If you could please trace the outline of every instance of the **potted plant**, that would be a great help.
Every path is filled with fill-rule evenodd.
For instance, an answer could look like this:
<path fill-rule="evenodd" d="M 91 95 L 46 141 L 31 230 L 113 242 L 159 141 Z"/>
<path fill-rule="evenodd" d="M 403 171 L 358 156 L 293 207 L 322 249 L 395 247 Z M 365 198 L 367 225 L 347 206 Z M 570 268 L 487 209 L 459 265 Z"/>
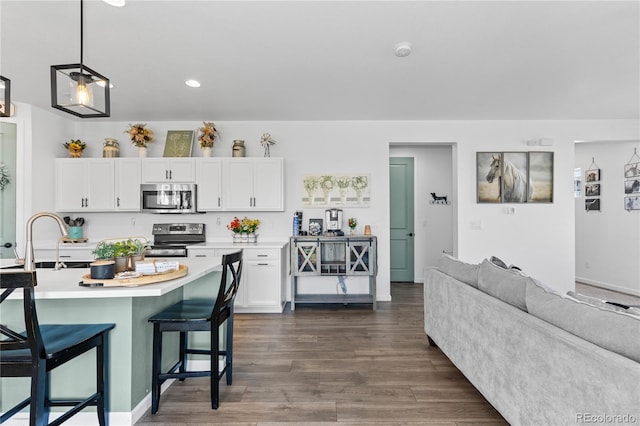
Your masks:
<path fill-rule="evenodd" d="M 78 139 L 71 139 L 70 141 L 63 144 L 66 149 L 67 149 L 69 153 L 71 158 L 80 158 L 83 152 L 86 147 L 86 143 L 85 143 Z"/>
<path fill-rule="evenodd" d="M 241 220 L 236 216 L 226 227 L 234 233 L 233 242 L 257 242 L 257 236 L 255 232 L 258 228 L 260 224 L 260 219 L 250 219 L 246 216 Z"/>
<path fill-rule="evenodd" d="M 96 246 L 95 250 L 93 252 L 96 260 L 114 259 L 115 255 L 115 248 L 113 243 L 105 241 L 100 241 Z"/>
<path fill-rule="evenodd" d="M 218 133 L 213 122 L 203 122 L 203 127 L 199 128 L 200 134 L 198 138 L 204 157 L 210 157 L 211 153 L 215 140 L 216 136 L 218 136 Z"/>

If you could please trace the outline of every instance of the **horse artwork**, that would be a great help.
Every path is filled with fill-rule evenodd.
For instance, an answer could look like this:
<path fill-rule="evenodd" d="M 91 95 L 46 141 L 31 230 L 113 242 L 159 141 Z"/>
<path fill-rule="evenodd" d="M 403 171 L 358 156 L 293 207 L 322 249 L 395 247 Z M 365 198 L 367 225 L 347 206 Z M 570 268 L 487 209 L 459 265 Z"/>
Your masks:
<path fill-rule="evenodd" d="M 499 196 L 499 200 L 503 202 L 520 203 L 524 203 L 532 199 L 533 189 L 533 184 L 527 175 L 526 170 L 526 153 L 510 153 L 514 158 L 523 157 L 517 154 L 524 154 L 524 158 L 519 158 L 520 162 L 525 161 L 521 167 L 525 170 L 525 173 L 508 159 L 504 158 L 508 153 L 504 153 L 498 156 L 492 155 L 492 159 L 486 179 L 488 183 L 493 183 L 497 177 L 500 189 Z"/>

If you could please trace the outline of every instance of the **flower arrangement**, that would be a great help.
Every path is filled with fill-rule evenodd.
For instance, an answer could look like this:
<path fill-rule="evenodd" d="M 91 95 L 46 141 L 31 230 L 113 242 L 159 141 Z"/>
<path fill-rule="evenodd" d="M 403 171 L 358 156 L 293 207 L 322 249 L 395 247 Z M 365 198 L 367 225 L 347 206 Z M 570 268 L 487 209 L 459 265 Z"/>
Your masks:
<path fill-rule="evenodd" d="M 146 128 L 146 124 L 137 123 L 137 124 L 130 125 L 129 129 L 124 132 L 129 134 L 132 144 L 139 148 L 147 147 L 147 144 L 153 141 L 153 131 Z"/>
<path fill-rule="evenodd" d="M 327 175 L 325 176 L 321 176 L 320 179 L 320 185 L 322 189 L 326 191 L 331 191 L 329 190 L 333 189 L 334 185 L 336 182 L 334 177 L 332 176 Z"/>
<path fill-rule="evenodd" d="M 336 183 L 338 187 L 342 190 L 346 189 L 350 186 L 351 182 L 351 178 L 347 176 L 341 176 L 336 178 Z"/>
<path fill-rule="evenodd" d="M 362 190 L 368 187 L 368 177 L 366 176 L 356 176 L 352 178 L 352 187 L 356 190 Z"/>
<path fill-rule="evenodd" d="M 245 216 L 241 221 L 238 217 L 234 217 L 232 221 L 227 225 L 227 229 L 228 229 L 235 233 L 255 233 L 261 223 L 259 219 L 250 219 Z"/>
<path fill-rule="evenodd" d="M 218 136 L 218 132 L 213 122 L 203 122 L 203 127 L 199 128 L 200 134 L 198 138 L 201 148 L 212 148 L 214 144 L 216 136 Z"/>
<path fill-rule="evenodd" d="M 348 225 L 353 231 L 357 226 L 357 219 L 352 217 L 348 219 Z"/>
<path fill-rule="evenodd" d="M 63 144 L 65 148 L 69 151 L 71 157 L 75 158 L 79 158 L 86 147 L 86 143 L 85 143 L 78 139 L 77 140 L 71 139 L 72 140 Z"/>

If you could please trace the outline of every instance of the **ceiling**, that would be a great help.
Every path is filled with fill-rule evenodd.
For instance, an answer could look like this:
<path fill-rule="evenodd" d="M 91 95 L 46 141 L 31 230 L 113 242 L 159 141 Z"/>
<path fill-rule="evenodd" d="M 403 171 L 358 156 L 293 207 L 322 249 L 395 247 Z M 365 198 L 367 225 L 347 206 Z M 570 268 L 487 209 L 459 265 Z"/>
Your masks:
<path fill-rule="evenodd" d="M 111 118 L 97 120 L 139 121 L 180 120 L 349 120 L 640 119 L 640 1 L 185 1 L 127 0 L 127 6 L 118 9 L 98 0 L 85 1 L 84 64 L 112 79 Z M 65 1 L 0 0 L 0 73 L 12 80 L 12 101 L 33 104 L 74 120 L 73 116 L 51 109 L 49 66 L 79 62 L 79 0 Z M 404 41 L 412 42 L 412 55 L 402 58 L 394 56 L 394 45 Z M 197 78 L 203 85 L 198 89 L 186 87 L 184 79 Z"/>

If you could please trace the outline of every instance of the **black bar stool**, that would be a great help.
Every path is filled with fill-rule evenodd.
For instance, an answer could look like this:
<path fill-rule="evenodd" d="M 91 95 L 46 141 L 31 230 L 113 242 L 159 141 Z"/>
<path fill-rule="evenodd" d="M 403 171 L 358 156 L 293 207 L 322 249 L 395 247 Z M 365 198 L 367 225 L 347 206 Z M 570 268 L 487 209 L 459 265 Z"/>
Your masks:
<path fill-rule="evenodd" d="M 108 333 L 116 324 L 85 324 L 39 325 L 35 305 L 34 288 L 37 284 L 36 271 L 9 270 L 0 272 L 0 288 L 4 289 L 0 297 L 0 303 L 4 302 L 15 289 L 23 289 L 24 322 L 26 331 L 19 333 L 5 325 L 0 325 L 0 333 L 4 337 L 0 342 L 0 377 L 31 377 L 31 396 L 5 412 L 0 418 L 1 424 L 24 408 L 30 406 L 30 426 L 48 425 L 49 408 L 53 406 L 73 407 L 49 424 L 56 425 L 61 424 L 88 406 L 96 406 L 99 425 L 105 425 L 108 408 L 108 376 L 107 372 L 108 360 Z M 51 399 L 49 393 L 49 372 L 55 368 L 96 347 L 96 372 L 97 392 L 84 399 Z"/>
<path fill-rule="evenodd" d="M 232 385 L 232 364 L 234 300 L 237 293 L 242 271 L 242 250 L 222 257 L 222 275 L 219 285 L 212 291 L 218 294 L 212 299 L 195 299 L 183 300 L 152 316 L 148 321 L 153 323 L 152 397 L 151 413 L 155 414 L 158 410 L 161 386 L 164 381 L 170 378 L 177 378 L 181 381 L 190 377 L 210 377 L 211 399 L 211 409 L 217 409 L 219 404 L 219 381 L 226 373 L 226 383 Z M 179 360 L 165 373 L 161 373 L 162 359 L 162 337 L 164 332 L 179 332 Z M 210 349 L 193 349 L 188 347 L 188 331 L 206 331 L 210 333 Z M 187 354 L 201 354 L 210 356 L 210 368 L 206 371 L 186 371 Z M 220 326 L 227 322 L 225 345 L 224 350 L 220 350 Z M 225 367 L 220 371 L 219 360 L 221 356 L 225 356 Z"/>

